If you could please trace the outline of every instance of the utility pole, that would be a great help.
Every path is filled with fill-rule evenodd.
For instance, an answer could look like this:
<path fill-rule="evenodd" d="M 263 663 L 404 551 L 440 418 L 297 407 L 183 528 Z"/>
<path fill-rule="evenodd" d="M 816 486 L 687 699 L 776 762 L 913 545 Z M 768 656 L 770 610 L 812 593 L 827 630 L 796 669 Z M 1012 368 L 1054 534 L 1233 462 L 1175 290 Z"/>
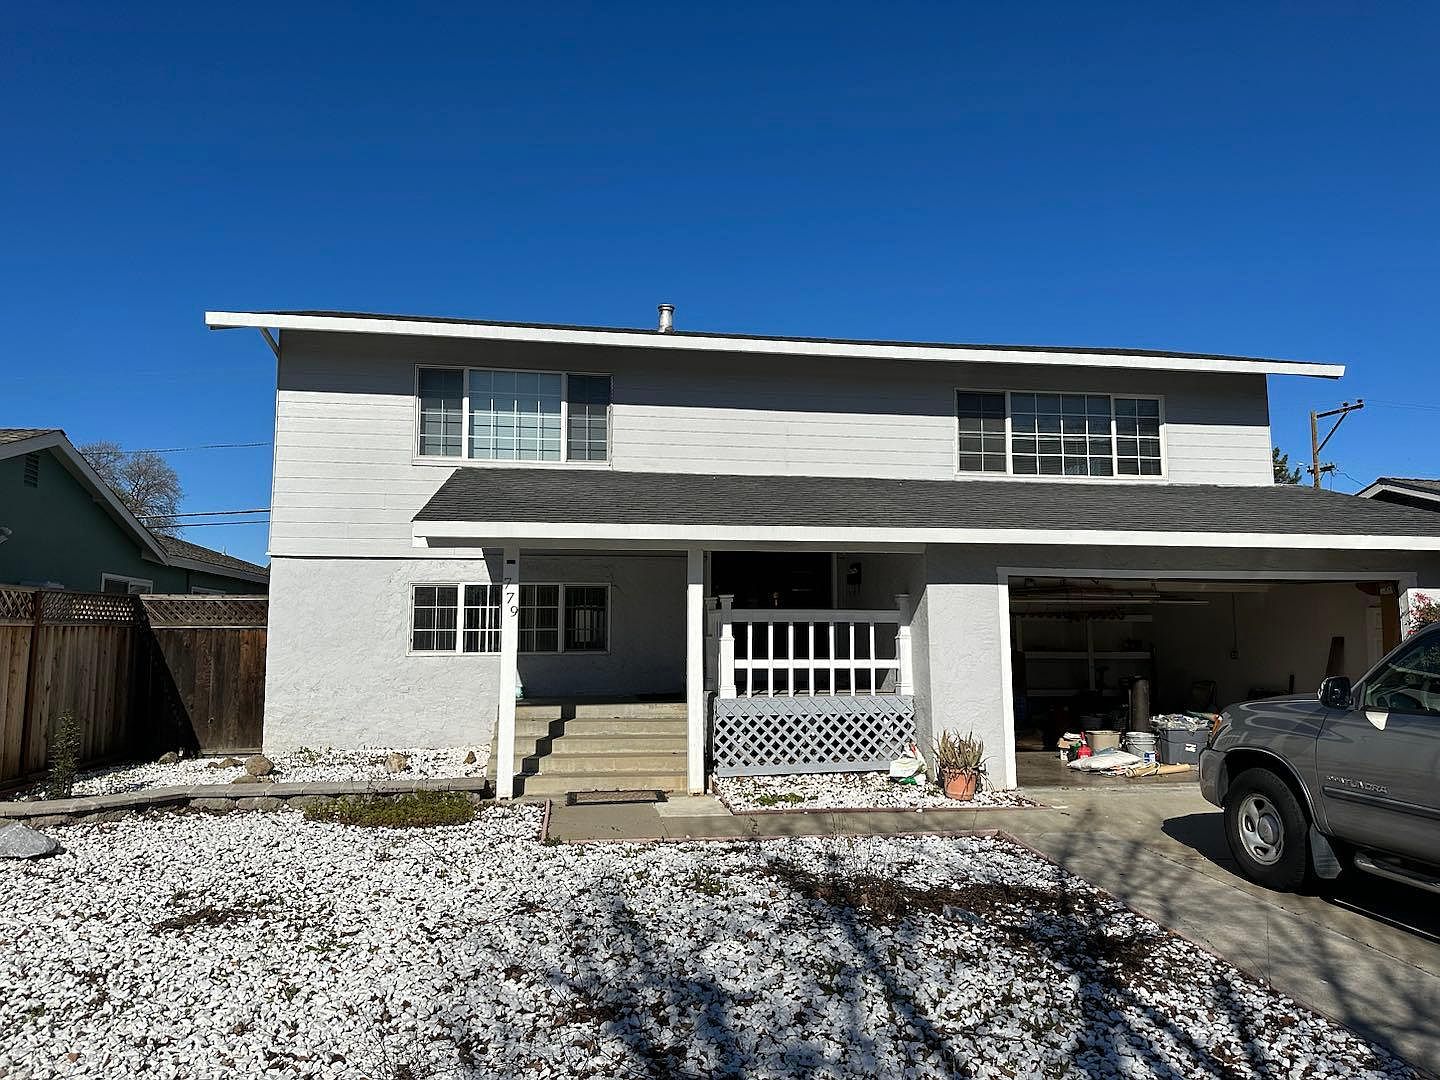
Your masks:
<path fill-rule="evenodd" d="M 1321 452 L 1350 413 L 1364 408 L 1364 399 L 1357 399 L 1356 403 L 1342 402 L 1342 407 L 1320 412 L 1311 411 L 1310 416 L 1312 463 L 1308 470 L 1312 475 L 1313 488 L 1321 488 L 1321 477 L 1323 473 L 1334 471 L 1335 467 L 1333 463 L 1322 466 L 1319 459 Z M 1319 439 L 1318 420 L 1332 416 L 1339 416 L 1323 439 Z"/>

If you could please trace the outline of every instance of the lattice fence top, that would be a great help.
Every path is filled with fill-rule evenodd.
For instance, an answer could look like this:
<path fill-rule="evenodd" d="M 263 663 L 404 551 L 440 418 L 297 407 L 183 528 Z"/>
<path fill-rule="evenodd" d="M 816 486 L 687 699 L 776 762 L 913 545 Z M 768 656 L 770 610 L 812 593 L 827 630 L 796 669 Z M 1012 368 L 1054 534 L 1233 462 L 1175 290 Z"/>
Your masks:
<path fill-rule="evenodd" d="M 711 748 L 714 774 L 721 776 L 877 770 L 884 769 L 915 739 L 913 698 L 907 695 L 792 697 L 715 699 Z"/>
<path fill-rule="evenodd" d="M 147 595 L 141 598 L 151 625 L 155 627 L 240 627 L 263 628 L 267 625 L 269 598 L 262 596 Z"/>
<path fill-rule="evenodd" d="M 130 595 L 43 590 L 42 595 L 42 621 L 44 625 L 66 624 L 133 623 L 140 621 L 142 614 L 138 598 Z"/>
<path fill-rule="evenodd" d="M 0 622 L 31 622 L 33 618 L 33 599 L 35 590 L 0 586 Z"/>

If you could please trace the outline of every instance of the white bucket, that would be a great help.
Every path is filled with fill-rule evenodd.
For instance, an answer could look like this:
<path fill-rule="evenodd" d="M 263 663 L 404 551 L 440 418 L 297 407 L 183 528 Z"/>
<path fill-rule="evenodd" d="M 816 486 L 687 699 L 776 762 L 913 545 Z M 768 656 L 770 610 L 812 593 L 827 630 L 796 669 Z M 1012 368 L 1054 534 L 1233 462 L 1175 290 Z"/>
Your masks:
<path fill-rule="evenodd" d="M 1156 737 L 1153 733 L 1134 731 L 1126 732 L 1123 738 L 1123 746 L 1126 751 L 1140 758 L 1143 763 L 1152 764 L 1157 760 L 1156 749 Z"/>

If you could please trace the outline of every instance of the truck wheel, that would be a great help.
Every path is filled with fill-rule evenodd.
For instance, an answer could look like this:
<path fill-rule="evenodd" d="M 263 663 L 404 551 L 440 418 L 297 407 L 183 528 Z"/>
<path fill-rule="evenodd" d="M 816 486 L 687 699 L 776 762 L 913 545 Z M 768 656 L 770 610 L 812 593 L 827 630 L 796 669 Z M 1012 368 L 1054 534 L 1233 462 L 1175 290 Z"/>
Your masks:
<path fill-rule="evenodd" d="M 1255 768 L 1241 773 L 1231 784 L 1225 796 L 1224 817 L 1226 836 L 1230 850 L 1247 878 L 1278 891 L 1295 891 L 1305 882 L 1309 868 L 1308 837 L 1308 818 L 1300 802 L 1282 778 L 1267 769 Z"/>

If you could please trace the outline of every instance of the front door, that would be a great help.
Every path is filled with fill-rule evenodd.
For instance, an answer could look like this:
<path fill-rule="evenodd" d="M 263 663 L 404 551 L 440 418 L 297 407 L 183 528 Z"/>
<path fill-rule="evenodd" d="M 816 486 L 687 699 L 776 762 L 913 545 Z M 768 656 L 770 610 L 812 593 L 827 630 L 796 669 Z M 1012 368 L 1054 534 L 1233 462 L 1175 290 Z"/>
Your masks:
<path fill-rule="evenodd" d="M 833 593 L 833 560 L 831 554 L 824 552 L 772 552 L 716 551 L 711 556 L 711 590 L 714 595 L 735 595 L 734 607 L 740 609 L 831 609 Z"/>
<path fill-rule="evenodd" d="M 1317 766 L 1325 814 L 1331 830 L 1344 839 L 1404 855 L 1433 860 L 1440 823 L 1440 634 L 1430 633 L 1394 654 L 1361 682 L 1352 701 L 1359 708 L 1331 710 L 1317 745 Z"/>

